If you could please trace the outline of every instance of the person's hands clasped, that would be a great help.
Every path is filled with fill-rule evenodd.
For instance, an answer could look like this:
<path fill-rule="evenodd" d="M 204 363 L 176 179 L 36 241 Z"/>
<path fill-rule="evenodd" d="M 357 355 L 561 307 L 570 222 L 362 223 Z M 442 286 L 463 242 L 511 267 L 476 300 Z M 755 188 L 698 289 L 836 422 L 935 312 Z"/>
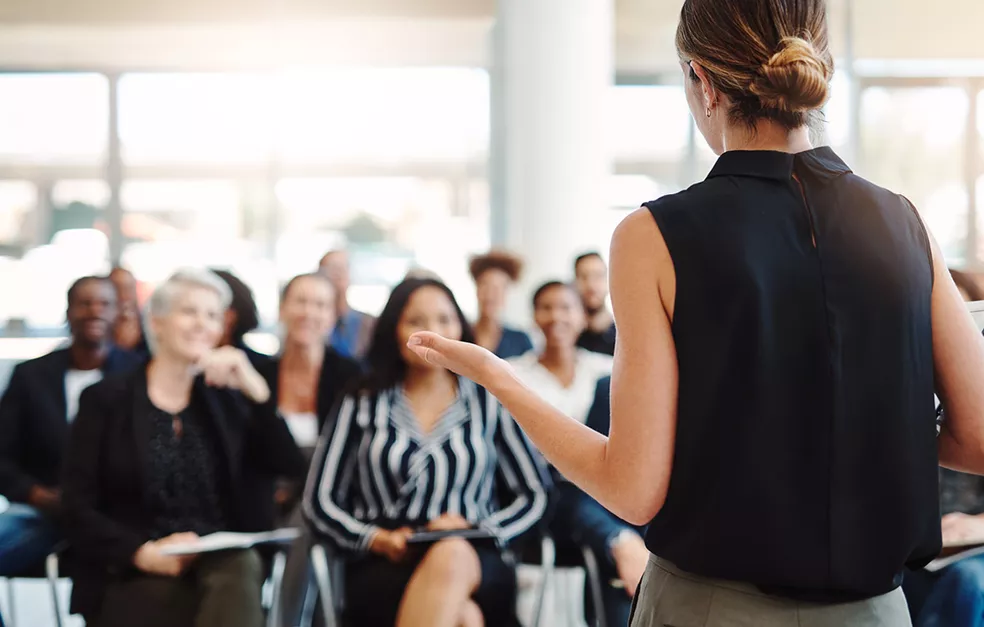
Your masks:
<path fill-rule="evenodd" d="M 469 379 L 486 388 L 490 388 L 494 382 L 505 376 L 511 375 L 512 370 L 509 364 L 479 345 L 448 339 L 432 332 L 417 332 L 410 336 L 407 346 L 427 362 L 447 369 Z"/>
<path fill-rule="evenodd" d="M 412 529 L 405 527 L 393 531 L 387 530 L 379 530 L 373 537 L 370 543 L 369 548 L 371 552 L 384 556 L 392 562 L 397 563 L 403 560 L 407 552 L 407 540 L 413 533 Z"/>
<path fill-rule="evenodd" d="M 960 513 L 951 513 L 943 517 L 941 523 L 943 542 L 947 545 L 966 543 L 984 542 L 984 516 L 977 516 Z"/>
<path fill-rule="evenodd" d="M 166 577 L 177 577 L 183 574 L 196 559 L 198 555 L 168 555 L 163 553 L 162 549 L 169 545 L 192 542 L 198 539 L 198 535 L 192 532 L 177 533 L 155 541 L 150 541 L 141 546 L 134 555 L 133 560 L 134 566 L 141 571 L 148 574 Z"/>
<path fill-rule="evenodd" d="M 269 389 L 262 377 L 252 366 L 244 352 L 234 347 L 224 346 L 208 352 L 199 359 L 197 365 L 204 377 L 208 386 L 228 388 L 239 390 L 251 400 L 258 403 L 264 403 L 269 397 Z"/>
<path fill-rule="evenodd" d="M 427 530 L 432 531 L 445 531 L 469 529 L 473 526 L 460 515 L 450 513 L 446 513 L 441 516 L 429 522 L 427 526 Z"/>

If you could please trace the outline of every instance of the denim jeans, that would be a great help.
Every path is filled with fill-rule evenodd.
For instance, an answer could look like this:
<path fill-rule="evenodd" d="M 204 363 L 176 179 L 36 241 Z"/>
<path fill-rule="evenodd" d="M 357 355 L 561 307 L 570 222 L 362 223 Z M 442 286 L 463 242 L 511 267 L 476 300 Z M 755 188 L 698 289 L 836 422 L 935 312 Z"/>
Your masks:
<path fill-rule="evenodd" d="M 984 554 L 962 560 L 940 571 L 932 580 L 925 599 L 914 620 L 914 627 L 984 627 Z M 916 576 L 926 576 L 926 573 L 920 573 Z"/>
<path fill-rule="evenodd" d="M 8 509 L 0 513 L 0 577 L 16 576 L 43 563 L 44 558 L 53 551 L 63 538 L 57 528 L 49 518 L 33 507 L 24 504 L 12 503 Z"/>

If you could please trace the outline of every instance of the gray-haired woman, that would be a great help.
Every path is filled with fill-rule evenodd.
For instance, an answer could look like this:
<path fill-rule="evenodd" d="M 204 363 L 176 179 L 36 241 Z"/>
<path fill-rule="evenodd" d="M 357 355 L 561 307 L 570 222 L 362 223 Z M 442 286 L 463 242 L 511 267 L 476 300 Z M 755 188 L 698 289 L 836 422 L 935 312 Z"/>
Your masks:
<path fill-rule="evenodd" d="M 73 590 L 72 609 L 96 627 L 139 624 L 145 626 L 259 626 L 262 622 L 260 591 L 262 579 L 260 560 L 253 551 L 236 551 L 185 557 L 166 555 L 165 546 L 219 531 L 253 531 L 268 527 L 272 521 L 258 520 L 259 505 L 271 497 L 265 487 L 272 476 L 303 476 L 306 465 L 287 428 L 269 402 L 269 388 L 241 351 L 231 347 L 215 348 L 223 332 L 223 318 L 230 299 L 229 288 L 210 271 L 186 270 L 176 273 L 156 290 L 149 304 L 147 328 L 152 357 L 146 368 L 122 377 L 107 378 L 84 392 L 72 433 L 63 476 L 66 534 L 84 563 Z"/>

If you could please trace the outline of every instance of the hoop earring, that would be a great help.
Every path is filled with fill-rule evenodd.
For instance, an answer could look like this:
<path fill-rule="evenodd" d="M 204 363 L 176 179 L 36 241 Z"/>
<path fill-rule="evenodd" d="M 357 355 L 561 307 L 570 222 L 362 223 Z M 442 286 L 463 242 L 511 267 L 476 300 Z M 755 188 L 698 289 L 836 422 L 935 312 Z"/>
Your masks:
<path fill-rule="evenodd" d="M 706 117 L 709 118 L 711 117 L 712 113 L 710 107 L 707 107 L 706 110 Z"/>

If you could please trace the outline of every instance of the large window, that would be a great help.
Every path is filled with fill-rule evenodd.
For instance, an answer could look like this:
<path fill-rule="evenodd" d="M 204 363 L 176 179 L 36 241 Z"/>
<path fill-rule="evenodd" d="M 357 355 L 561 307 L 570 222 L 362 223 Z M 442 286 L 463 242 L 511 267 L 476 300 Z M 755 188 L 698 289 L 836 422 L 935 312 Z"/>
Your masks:
<path fill-rule="evenodd" d="M 861 139 L 859 172 L 879 184 L 905 195 L 917 207 L 939 243 L 948 261 L 961 266 L 974 262 L 974 251 L 968 244 L 969 196 L 966 178 L 966 127 L 970 101 L 966 89 L 946 86 L 918 87 L 890 87 L 872 86 L 862 92 L 860 119 Z"/>
<path fill-rule="evenodd" d="M 465 257 L 489 245 L 489 187 L 484 175 L 489 139 L 489 80 L 485 70 L 456 68 L 417 68 L 233 73 L 125 73 L 112 79 L 100 74 L 0 74 L 0 281 L 15 281 L 5 293 L 31 292 L 31 297 L 0 305 L 0 331 L 9 319 L 23 320 L 29 329 L 63 325 L 66 277 L 109 269 L 111 247 L 137 276 L 143 294 L 181 264 L 227 268 L 244 277 L 255 293 L 264 323 L 272 326 L 277 316 L 279 287 L 295 273 L 313 271 L 325 250 L 345 244 L 353 253 L 352 305 L 371 311 L 380 310 L 390 287 L 416 265 L 444 271 L 450 284 L 465 282 Z M 111 106 L 117 107 L 118 128 L 110 129 Z M 119 138 L 119 161 L 107 148 Z M 110 80 L 116 80 L 116 103 L 110 102 Z M 110 186 L 121 172 L 118 194 Z"/>
<path fill-rule="evenodd" d="M 27 163 L 98 163 L 105 157 L 108 134 L 108 81 L 102 74 L 12 74 L 0 75 L 0 161 Z"/>
<path fill-rule="evenodd" d="M 360 70 L 288 73 L 277 78 L 274 84 L 278 96 L 276 120 L 277 150 L 286 163 L 364 161 L 389 163 L 407 161 L 463 161 L 485 157 L 489 139 L 489 88 L 487 72 L 479 70 L 455 69 L 401 69 L 397 70 Z"/>
<path fill-rule="evenodd" d="M 356 308 L 379 311 L 391 285 L 416 266 L 436 271 L 457 291 L 467 312 L 474 311 L 473 290 L 466 272 L 466 257 L 491 245 L 488 168 L 490 85 L 485 70 L 454 68 L 308 70 L 258 73 L 125 73 L 115 78 L 93 73 L 0 73 L 0 290 L 30 295 L 0 303 L 0 330 L 7 320 L 24 320 L 30 330 L 63 325 L 64 292 L 71 278 L 108 268 L 113 250 L 136 274 L 144 293 L 179 265 L 196 264 L 227 268 L 249 279 L 267 327 L 276 322 L 278 289 L 291 275 L 313 270 L 324 251 L 345 243 L 355 258 L 351 298 Z M 821 134 L 861 174 L 912 199 L 955 266 L 981 267 L 984 247 L 984 79 L 914 79 L 863 77 L 854 86 L 840 73 L 835 76 Z M 607 123 L 614 164 L 605 206 L 597 209 L 597 246 L 603 250 L 617 221 L 644 201 L 681 190 L 705 176 L 716 159 L 691 121 L 682 84 L 676 79 L 665 83 L 621 85 L 611 90 Z M 115 104 L 119 128 L 108 125 Z M 119 139 L 120 155 L 107 149 Z"/>
<path fill-rule="evenodd" d="M 124 160 L 128 163 L 196 162 L 219 163 L 263 162 L 269 158 L 272 144 L 272 98 L 269 82 L 264 82 L 260 76 L 247 74 L 132 74 L 121 76 L 119 84 L 119 130 Z"/>

